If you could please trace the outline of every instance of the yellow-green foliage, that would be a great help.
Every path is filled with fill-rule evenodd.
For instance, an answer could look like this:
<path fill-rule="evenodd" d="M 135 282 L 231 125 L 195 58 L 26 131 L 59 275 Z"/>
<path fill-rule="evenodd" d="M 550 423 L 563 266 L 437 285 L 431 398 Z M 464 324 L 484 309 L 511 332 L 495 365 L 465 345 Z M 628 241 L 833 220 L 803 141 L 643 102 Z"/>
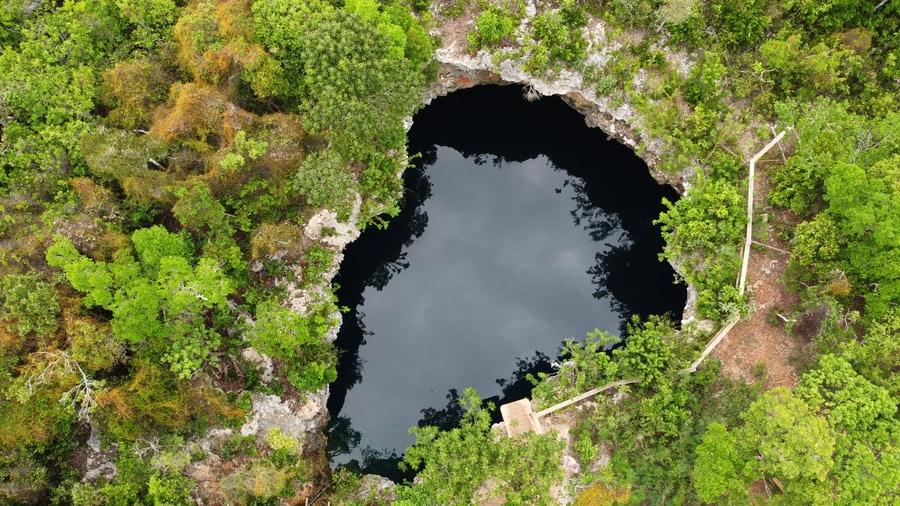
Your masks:
<path fill-rule="evenodd" d="M 106 118 L 108 124 L 125 129 L 146 128 L 150 125 L 154 109 L 166 99 L 169 87 L 173 80 L 165 71 L 160 63 L 147 57 L 139 57 L 133 60 L 119 63 L 110 69 L 101 74 L 101 99 L 112 108 Z"/>
<path fill-rule="evenodd" d="M 223 118 L 227 109 L 234 107 L 220 90 L 215 87 L 198 83 L 188 83 L 173 86 L 169 96 L 171 105 L 158 111 L 150 132 L 166 141 L 179 140 L 184 142 L 193 141 L 192 146 L 202 152 L 220 144 L 220 139 L 224 134 Z"/>
<path fill-rule="evenodd" d="M 77 361 L 85 371 L 90 372 L 107 370 L 120 361 L 124 359 L 124 348 L 122 343 L 115 338 L 108 323 L 87 318 L 73 315 L 71 309 L 64 311 L 63 320 L 69 353 L 73 361 Z"/>
<path fill-rule="evenodd" d="M 50 444 L 55 439 L 67 433 L 74 421 L 74 415 L 68 411 L 64 405 L 58 402 L 60 392 L 56 389 L 44 389 L 38 391 L 25 402 L 5 398 L 0 399 L 0 446 L 4 449 L 18 449 L 31 445 L 37 446 Z"/>
<path fill-rule="evenodd" d="M 237 504 L 247 504 L 252 499 L 270 499 L 280 495 L 287 485 L 291 477 L 291 471 L 280 468 L 266 461 L 257 461 L 251 465 L 243 467 L 237 471 L 221 480 L 222 494 L 230 501 Z"/>
<path fill-rule="evenodd" d="M 274 428 L 269 431 L 266 439 L 273 452 L 282 452 L 288 456 L 295 458 L 299 458 L 301 451 L 301 444 L 297 439 L 284 433 L 284 431 L 280 428 Z"/>
<path fill-rule="evenodd" d="M 144 435 L 166 433 L 184 433 L 188 431 L 192 422 L 214 423 L 219 415 L 232 419 L 243 416 L 243 411 L 224 401 L 219 393 L 199 381 L 179 380 L 167 369 L 155 364 L 137 364 L 133 379 L 120 386 L 98 395 L 99 415 L 112 437 L 125 440 L 135 440 Z"/>
<path fill-rule="evenodd" d="M 599 482 L 592 485 L 582 492 L 575 501 L 574 506 L 608 506 L 616 504 L 627 504 L 630 498 L 630 489 L 626 488 L 622 489 L 610 489 L 604 484 Z"/>

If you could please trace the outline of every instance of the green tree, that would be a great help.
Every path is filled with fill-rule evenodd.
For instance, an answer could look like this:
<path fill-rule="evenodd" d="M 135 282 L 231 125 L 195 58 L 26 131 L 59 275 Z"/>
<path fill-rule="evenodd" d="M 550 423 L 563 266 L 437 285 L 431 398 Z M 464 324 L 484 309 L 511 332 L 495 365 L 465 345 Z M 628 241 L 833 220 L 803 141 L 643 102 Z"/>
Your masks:
<path fill-rule="evenodd" d="M 886 389 L 894 399 L 900 398 L 900 339 L 896 339 L 900 332 L 900 310 L 895 308 L 883 316 L 870 322 L 863 336 L 857 340 L 844 340 L 840 346 L 841 355 L 854 366 L 855 370 L 872 383 Z"/>
<path fill-rule="evenodd" d="M 516 19 L 498 8 L 494 7 L 483 11 L 478 17 L 475 23 L 475 30 L 468 34 L 469 45 L 476 50 L 491 47 L 498 45 L 502 41 L 507 40 L 512 36 L 516 26 Z"/>
<path fill-rule="evenodd" d="M 310 154 L 303 162 L 294 176 L 293 181 L 293 189 L 305 197 L 307 204 L 315 208 L 323 207 L 336 211 L 341 217 L 348 218 L 352 207 L 356 182 L 353 175 L 350 171 L 349 164 L 336 150 L 327 149 Z"/>
<path fill-rule="evenodd" d="M 679 369 L 679 362 L 676 353 L 676 331 L 671 321 L 663 317 L 653 315 L 645 322 L 640 322 L 639 317 L 635 315 L 629 323 L 627 345 L 616 349 L 613 353 L 618 362 L 622 377 L 637 377 L 642 378 L 642 384 L 652 388 L 670 380 L 673 373 Z"/>
<path fill-rule="evenodd" d="M 833 426 L 854 439 L 886 441 L 891 438 L 890 430 L 896 423 L 897 402 L 885 388 L 874 385 L 865 378 L 857 373 L 846 359 L 827 353 L 821 357 L 817 368 L 805 374 L 796 390 L 797 395 L 802 398 L 811 406 L 820 410 Z"/>
<path fill-rule="evenodd" d="M 827 210 L 840 218 L 839 225 L 849 242 L 844 255 L 850 266 L 850 272 L 871 286 L 872 290 L 865 292 L 867 315 L 875 317 L 885 314 L 900 298 L 900 216 L 896 211 L 900 205 L 900 188 L 896 185 L 900 177 L 900 154 L 873 164 L 868 170 L 850 163 L 836 164 L 825 182 L 826 198 L 830 204 Z"/>
<path fill-rule="evenodd" d="M 735 435 L 727 430 L 726 426 L 720 423 L 711 423 L 703 436 L 701 444 L 696 448 L 696 458 L 693 469 L 692 476 L 693 484 L 698 496 L 703 502 L 710 503 L 736 504 L 749 502 L 749 489 L 748 485 L 741 475 L 743 463 L 738 453 Z"/>
<path fill-rule="evenodd" d="M 467 389 L 459 403 L 466 410 L 460 427 L 443 433 L 434 427 L 415 427 L 410 430 L 416 437 L 416 443 L 408 449 L 404 458 L 405 465 L 413 469 L 420 469 L 416 483 L 399 488 L 398 499 L 414 504 L 467 504 L 490 497 L 505 497 L 505 502 L 513 504 L 554 504 L 555 500 L 550 495 L 550 488 L 561 481 L 563 472 L 559 464 L 564 444 L 552 433 L 540 435 L 530 433 L 518 438 L 497 437 L 491 430 L 490 413 L 491 405 L 483 406 L 474 389 Z M 484 496 L 475 494 L 481 486 L 487 486 Z"/>
<path fill-rule="evenodd" d="M 115 0 L 115 4 L 120 10 L 122 15 L 134 28 L 131 38 L 144 48 L 150 49 L 170 39 L 172 26 L 175 20 L 176 12 L 176 2 L 172 0 L 148 0 L 144 1 L 128 0 Z"/>
<path fill-rule="evenodd" d="M 87 306 L 100 306 L 113 312 L 112 328 L 117 338 L 162 359 L 182 378 L 191 377 L 205 362 L 210 352 L 221 344 L 218 331 L 208 327 L 206 321 L 215 311 L 227 312 L 227 298 L 233 291 L 233 284 L 216 262 L 208 258 L 202 258 L 194 264 L 191 250 L 183 237 L 157 226 L 136 231 L 131 237 L 138 260 L 126 251 L 118 253 L 113 263 L 96 262 L 81 255 L 69 240 L 61 237 L 47 250 L 47 261 L 53 266 L 62 268 L 72 286 L 86 295 L 84 301 Z"/>
<path fill-rule="evenodd" d="M 708 3 L 711 24 L 716 28 L 719 39 L 730 49 L 738 49 L 752 47 L 759 43 L 764 38 L 767 27 L 771 26 L 771 17 L 767 15 L 768 0 L 714 0 Z"/>
<path fill-rule="evenodd" d="M 326 11 L 312 16 L 299 41 L 299 52 L 305 56 L 302 67 L 302 82 L 307 93 L 300 105 L 306 113 L 306 126 L 315 132 L 328 133 L 338 149 L 351 159 L 364 159 L 367 153 L 401 147 L 405 141 L 405 131 L 401 120 L 413 112 L 419 102 L 424 80 L 421 70 L 406 59 L 391 52 L 391 36 L 359 15 L 341 11 Z"/>
<path fill-rule="evenodd" d="M 57 327 L 57 316 L 60 310 L 60 306 L 55 288 L 50 284 L 42 281 L 36 273 L 31 272 L 23 274 L 9 274 L 0 279 L 0 318 L 11 323 L 9 328 L 24 338 L 33 332 L 42 341 L 46 341 Z"/>
<path fill-rule="evenodd" d="M 746 219 L 744 211 L 745 199 L 741 192 L 730 182 L 721 179 L 701 180 L 689 190 L 687 196 L 673 204 L 664 198 L 663 203 L 667 208 L 654 223 L 660 225 L 667 245 L 659 258 L 679 263 L 679 271 L 687 282 L 693 284 L 698 290 L 697 311 L 704 316 L 731 316 L 740 298 L 734 285 L 740 263 L 737 244 L 743 233 Z"/>
<path fill-rule="evenodd" d="M 336 323 L 330 315 L 330 311 L 334 307 L 329 305 L 318 309 L 308 316 L 302 315 L 273 301 L 265 301 L 258 306 L 256 312 L 256 322 L 247 334 L 250 344 L 270 357 L 284 361 L 288 381 L 295 387 L 303 391 L 315 390 L 323 387 L 336 379 L 336 351 L 332 343 L 324 340 L 324 333 Z"/>
<path fill-rule="evenodd" d="M 699 497 L 706 502 L 716 502 L 724 498 L 729 502 L 743 503 L 751 482 L 761 479 L 778 479 L 783 484 L 786 498 L 791 502 L 805 504 L 830 504 L 833 499 L 831 473 L 835 463 L 836 434 L 827 420 L 814 412 L 810 406 L 786 388 L 778 387 L 767 392 L 749 406 L 743 414 L 744 425 L 729 431 L 719 424 L 710 425 L 711 434 L 696 448 L 697 459 L 693 471 L 694 485 Z M 717 452 L 723 452 L 721 461 L 714 461 Z"/>

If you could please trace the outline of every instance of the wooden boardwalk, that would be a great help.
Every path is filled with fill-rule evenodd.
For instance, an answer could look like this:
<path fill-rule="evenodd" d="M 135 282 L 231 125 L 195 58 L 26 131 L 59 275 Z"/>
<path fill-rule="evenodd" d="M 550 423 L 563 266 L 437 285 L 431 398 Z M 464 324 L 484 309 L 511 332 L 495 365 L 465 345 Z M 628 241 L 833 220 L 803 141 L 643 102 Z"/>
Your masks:
<path fill-rule="evenodd" d="M 609 389 L 639 382 L 643 378 L 634 378 L 613 382 L 583 393 L 573 398 L 535 413 L 531 405 L 531 400 L 527 398 L 503 405 L 500 408 L 507 434 L 510 437 L 533 431 L 540 434 L 544 432 L 541 422 L 541 418 L 551 413 L 572 405 Z M 753 194 L 756 162 L 782 139 L 787 131 L 782 131 L 750 160 L 749 164 L 747 206 L 747 222 L 741 269 L 737 282 L 739 294 L 744 296 L 749 256 L 752 240 L 753 206 Z M 717 333 L 704 349 L 699 358 L 687 368 L 679 371 L 684 374 L 694 373 L 702 363 L 735 325 L 739 318 L 733 318 Z"/>

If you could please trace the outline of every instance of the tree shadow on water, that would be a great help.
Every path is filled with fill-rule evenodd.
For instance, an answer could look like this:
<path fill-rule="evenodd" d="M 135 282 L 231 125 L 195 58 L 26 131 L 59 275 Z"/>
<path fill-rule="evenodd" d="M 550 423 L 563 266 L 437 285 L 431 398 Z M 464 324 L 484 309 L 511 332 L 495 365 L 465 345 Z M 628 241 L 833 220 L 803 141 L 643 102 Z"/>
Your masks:
<path fill-rule="evenodd" d="M 363 363 L 359 357 L 359 350 L 366 342 L 366 337 L 373 333 L 366 330 L 364 322 L 365 314 L 359 309 L 364 302 L 364 290 L 369 287 L 381 291 L 392 278 L 410 266 L 405 249 L 423 234 L 428 224 L 428 216 L 421 206 L 432 194 L 431 185 L 423 167 L 407 170 L 404 178 L 405 190 L 400 212 L 385 229 L 368 231 L 348 246 L 339 272 L 334 280 L 339 305 L 346 308 L 336 344 L 340 351 L 338 362 L 339 377 L 332 385 L 327 408 L 336 417 L 343 406 L 348 391 L 362 381 Z"/>
<path fill-rule="evenodd" d="M 537 377 L 538 373 L 548 373 L 553 370 L 552 361 L 548 355 L 537 350 L 532 355 L 525 358 L 516 358 L 516 370 L 512 372 L 509 378 L 501 378 L 494 381 L 501 387 L 501 394 L 483 398 L 482 403 L 491 403 L 495 406 L 491 413 L 493 424 L 501 421 L 499 406 L 530 396 L 533 385 L 529 380 L 529 376 Z M 447 404 L 442 408 L 431 407 L 420 410 L 422 417 L 417 423 L 418 427 L 433 426 L 445 431 L 459 426 L 465 412 L 460 402 L 463 398 L 457 388 L 451 388 L 446 396 Z"/>

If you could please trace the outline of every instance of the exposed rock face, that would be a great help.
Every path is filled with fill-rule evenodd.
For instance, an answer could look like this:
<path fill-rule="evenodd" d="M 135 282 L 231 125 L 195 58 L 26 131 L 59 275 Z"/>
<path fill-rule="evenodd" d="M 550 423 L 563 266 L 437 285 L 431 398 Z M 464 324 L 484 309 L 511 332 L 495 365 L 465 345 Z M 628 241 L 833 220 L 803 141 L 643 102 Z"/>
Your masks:
<path fill-rule="evenodd" d="M 329 417 L 326 407 L 329 389 L 326 388 L 308 395 L 306 401 L 298 406 L 292 406 L 290 401 L 282 399 L 275 395 L 254 394 L 252 398 L 253 407 L 247 422 L 242 426 L 240 431 L 243 436 L 256 435 L 258 439 L 265 439 L 269 431 L 276 428 L 281 429 L 286 435 L 291 436 L 299 440 L 305 439 L 307 433 L 322 431 Z"/>
<path fill-rule="evenodd" d="M 496 65 L 489 51 L 481 51 L 472 55 L 456 44 L 436 50 L 436 59 L 441 63 L 437 80 L 426 92 L 422 102 L 428 104 L 437 97 L 447 95 L 455 91 L 481 85 L 500 85 L 517 84 L 525 86 L 527 92 L 543 96 L 559 96 L 563 101 L 583 115 L 588 126 L 601 129 L 607 136 L 639 152 L 642 159 L 647 163 L 651 176 L 661 184 L 671 185 L 684 195 L 690 175 L 690 168 L 678 174 L 662 172 L 656 168 L 661 156 L 665 156 L 663 143 L 656 139 L 647 138 L 636 130 L 641 121 L 639 114 L 627 100 L 615 104 L 609 97 L 598 97 L 584 82 L 584 78 L 579 73 L 564 70 L 552 78 L 538 78 L 524 71 L 520 61 L 508 59 Z M 697 292 L 691 284 L 687 288 L 688 295 L 682 319 L 683 323 L 694 321 Z M 608 59 L 608 53 L 617 49 L 614 43 L 600 50 L 591 57 L 598 60 Z M 683 55 L 672 55 L 679 67 L 686 71 L 690 64 Z M 594 42 L 604 39 L 602 23 L 592 29 Z M 635 79 L 640 82 L 644 78 L 639 71 Z"/>
<path fill-rule="evenodd" d="M 540 96 L 559 96 L 563 101 L 583 115 L 588 126 L 601 129 L 608 137 L 640 152 L 652 175 L 659 183 L 671 185 L 683 193 L 688 174 L 668 174 L 655 169 L 664 151 L 663 143 L 647 138 L 636 129 L 642 123 L 639 113 L 627 100 L 616 102 L 607 97 L 598 97 L 578 73 L 564 70 L 551 78 L 536 78 L 523 69 L 520 61 L 509 58 L 496 65 L 489 51 L 481 51 L 473 55 L 452 42 L 449 46 L 438 49 L 435 56 L 440 65 L 438 78 L 424 94 L 423 103 L 428 104 L 435 98 L 478 85 L 496 85 L 519 84 L 525 86 L 529 94 Z M 325 440 L 322 432 L 329 417 L 326 406 L 328 392 L 327 388 L 308 397 L 305 403 L 295 407 L 275 396 L 255 394 L 249 419 L 240 430 L 243 435 L 255 434 L 263 439 L 271 428 L 279 428 L 289 435 L 305 439 L 305 452 L 324 452 Z M 304 236 L 332 247 L 335 251 L 334 264 L 325 275 L 330 279 L 335 275 L 342 259 L 344 248 L 359 236 L 358 220 L 362 201 L 357 195 L 350 221 L 341 223 L 332 211 L 324 210 L 312 217 L 306 224 Z M 618 44 L 606 41 L 603 23 L 594 23 L 588 33 L 593 46 L 591 59 L 598 64 L 610 58 L 610 53 L 619 49 Z M 379 476 L 365 476 L 360 491 L 365 497 L 391 500 L 394 494 L 392 481 Z M 304 313 L 324 294 L 316 289 L 307 291 L 292 283 L 288 285 L 291 308 Z M 688 298 L 683 321 L 693 321 L 696 290 L 688 285 Z M 328 339 L 335 340 L 340 324 L 328 331 Z M 689 65 L 684 57 L 676 56 L 677 63 L 683 69 Z M 528 1 L 528 14 L 534 15 L 534 4 Z M 639 71 L 636 80 L 644 78 Z M 408 120 L 407 129 L 412 125 Z M 303 275 L 299 270 L 294 274 Z"/>
<path fill-rule="evenodd" d="M 351 501 L 359 501 L 366 504 L 389 504 L 393 502 L 397 499 L 395 490 L 396 484 L 387 478 L 376 475 L 366 475 L 361 479 L 359 489 L 347 499 Z"/>
<path fill-rule="evenodd" d="M 458 90 L 480 85 L 496 84 L 494 85 L 517 84 L 526 86 L 529 92 L 542 96 L 557 96 L 584 116 L 586 124 L 590 127 L 599 128 L 613 139 L 635 150 L 643 146 L 641 157 L 647 164 L 653 177 L 662 184 L 669 184 L 680 191 L 684 190 L 684 174 L 674 175 L 655 170 L 663 149 L 662 143 L 642 137 L 633 127 L 641 122 L 638 113 L 632 105 L 626 101 L 616 104 L 608 97 L 597 97 L 591 88 L 585 86 L 583 77 L 575 72 L 563 71 L 551 79 L 537 78 L 525 72 L 518 61 L 510 59 L 495 65 L 489 52 L 481 51 L 472 56 L 453 45 L 436 51 L 436 59 L 441 63 L 437 81 L 427 90 L 423 102 L 428 104 L 436 97 L 443 96 Z"/>

